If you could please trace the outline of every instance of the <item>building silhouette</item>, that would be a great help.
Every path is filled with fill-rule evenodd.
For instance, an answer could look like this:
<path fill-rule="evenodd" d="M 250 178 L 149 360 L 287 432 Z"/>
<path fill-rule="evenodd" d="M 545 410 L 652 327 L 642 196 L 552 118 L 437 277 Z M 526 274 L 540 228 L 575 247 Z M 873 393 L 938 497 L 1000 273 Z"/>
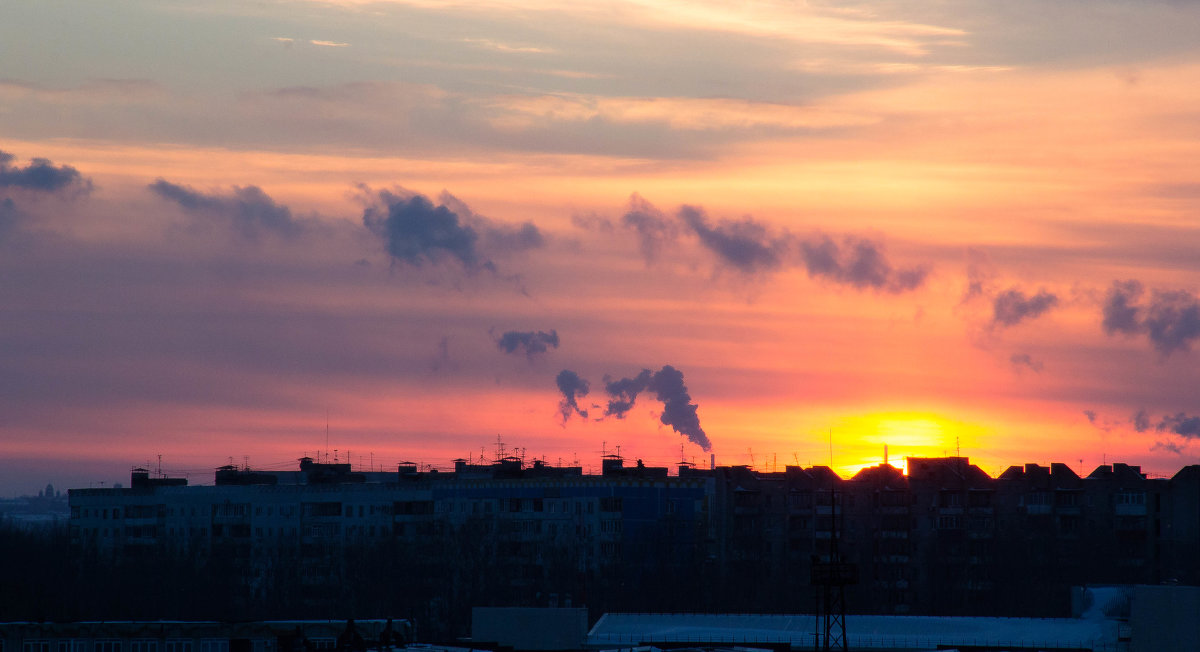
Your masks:
<path fill-rule="evenodd" d="M 841 560 L 857 567 L 858 582 L 845 588 L 851 612 L 887 614 L 1052 616 L 1070 614 L 1070 588 L 1090 584 L 1200 584 L 1200 466 L 1186 466 L 1170 479 L 1148 478 L 1136 465 L 1102 465 L 1083 478 L 1063 464 L 1014 466 L 993 478 L 963 457 L 907 458 L 907 474 L 887 464 L 864 469 L 848 480 L 821 466 L 766 473 L 739 466 L 698 469 L 684 463 L 671 475 L 665 467 L 627 466 L 619 456 L 606 455 L 599 476 L 581 470 L 507 458 L 486 465 L 457 460 L 453 472 L 424 471 L 404 463 L 394 472 L 356 472 L 348 465 L 301 459 L 298 471 L 276 472 L 222 466 L 209 487 L 134 470 L 129 488 L 70 490 L 70 536 L 77 551 L 103 559 L 134 559 L 172 554 L 229 561 L 251 590 L 266 591 L 283 569 L 296 574 L 297 589 L 319 597 L 348 584 L 356 572 L 404 574 L 405 590 L 487 605 L 587 605 L 607 610 L 674 611 L 813 612 L 816 596 L 810 581 L 814 564 L 827 563 L 835 536 Z"/>

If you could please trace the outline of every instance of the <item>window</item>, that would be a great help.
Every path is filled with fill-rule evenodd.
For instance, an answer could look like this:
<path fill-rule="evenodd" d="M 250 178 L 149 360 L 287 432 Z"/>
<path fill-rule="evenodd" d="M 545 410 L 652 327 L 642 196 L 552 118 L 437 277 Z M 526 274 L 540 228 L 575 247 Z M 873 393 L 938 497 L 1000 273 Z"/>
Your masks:
<path fill-rule="evenodd" d="M 137 639 L 130 642 L 130 652 L 158 652 L 158 641 L 151 639 Z"/>
<path fill-rule="evenodd" d="M 165 643 L 165 647 L 164 652 L 192 652 L 193 645 L 191 640 L 185 639 L 168 639 Z"/>
<path fill-rule="evenodd" d="M 1057 506 L 1075 506 L 1079 504 L 1079 494 L 1072 492 L 1057 492 L 1055 498 Z"/>
<path fill-rule="evenodd" d="M 244 504 L 223 503 L 212 506 L 212 512 L 213 516 L 222 517 L 228 517 L 235 518 L 248 516 L 249 512 L 249 504 Z"/>
<path fill-rule="evenodd" d="M 43 639 L 27 639 L 23 641 L 22 652 L 50 652 L 50 641 Z"/>
<path fill-rule="evenodd" d="M 228 639 L 202 639 L 199 643 L 199 652 L 229 652 L 229 644 Z"/>
<path fill-rule="evenodd" d="M 1115 504 L 1120 505 L 1145 505 L 1145 493 L 1131 490 L 1123 490 L 1114 495 Z"/>
<path fill-rule="evenodd" d="M 962 529 L 962 517 L 955 515 L 949 516 L 938 516 L 938 529 L 946 530 L 949 529 Z"/>
<path fill-rule="evenodd" d="M 93 647 L 93 652 L 122 652 L 122 644 L 120 640 L 95 640 Z"/>

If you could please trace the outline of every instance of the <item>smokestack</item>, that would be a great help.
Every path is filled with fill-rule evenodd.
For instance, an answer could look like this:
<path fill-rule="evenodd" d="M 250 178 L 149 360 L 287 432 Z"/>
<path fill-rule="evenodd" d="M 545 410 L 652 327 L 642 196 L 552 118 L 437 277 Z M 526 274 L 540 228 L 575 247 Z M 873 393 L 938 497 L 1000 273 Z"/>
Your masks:
<path fill-rule="evenodd" d="M 711 454 L 710 455 L 710 470 L 715 470 L 715 453 Z"/>

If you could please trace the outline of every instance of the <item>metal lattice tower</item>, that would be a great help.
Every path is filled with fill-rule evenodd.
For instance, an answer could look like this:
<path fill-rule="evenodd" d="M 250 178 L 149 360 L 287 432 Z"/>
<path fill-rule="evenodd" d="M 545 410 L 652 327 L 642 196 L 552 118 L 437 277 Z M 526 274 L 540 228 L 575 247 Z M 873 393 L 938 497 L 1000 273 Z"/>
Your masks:
<path fill-rule="evenodd" d="M 818 652 L 828 652 L 832 650 L 847 651 L 845 589 L 847 585 L 857 583 L 857 567 L 842 560 L 839 548 L 843 518 L 839 519 L 841 508 L 840 494 L 835 487 L 830 489 L 830 541 L 828 561 L 824 563 L 815 558 L 811 570 L 811 584 L 819 590 L 816 618 L 816 638 L 813 648 Z"/>

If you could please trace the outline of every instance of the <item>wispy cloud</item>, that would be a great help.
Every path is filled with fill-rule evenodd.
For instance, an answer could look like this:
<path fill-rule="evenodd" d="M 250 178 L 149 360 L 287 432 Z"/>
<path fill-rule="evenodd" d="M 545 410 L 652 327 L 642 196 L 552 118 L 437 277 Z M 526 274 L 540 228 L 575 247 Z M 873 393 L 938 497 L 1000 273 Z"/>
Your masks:
<path fill-rule="evenodd" d="M 484 38 L 465 38 L 461 41 L 485 49 L 495 51 L 508 53 L 537 54 L 549 54 L 555 51 L 551 48 L 523 45 L 515 45 L 511 44 Z"/>

